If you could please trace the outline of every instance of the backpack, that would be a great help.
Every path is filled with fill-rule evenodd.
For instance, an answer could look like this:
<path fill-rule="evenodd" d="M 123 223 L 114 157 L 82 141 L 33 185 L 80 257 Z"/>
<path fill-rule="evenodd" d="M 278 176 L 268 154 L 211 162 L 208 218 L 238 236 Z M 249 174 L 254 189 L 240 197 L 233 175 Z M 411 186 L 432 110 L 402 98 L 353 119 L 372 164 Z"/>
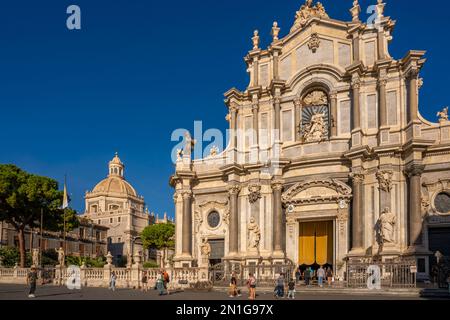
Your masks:
<path fill-rule="evenodd" d="M 164 273 L 164 279 L 166 282 L 170 282 L 170 278 L 168 273 Z"/>

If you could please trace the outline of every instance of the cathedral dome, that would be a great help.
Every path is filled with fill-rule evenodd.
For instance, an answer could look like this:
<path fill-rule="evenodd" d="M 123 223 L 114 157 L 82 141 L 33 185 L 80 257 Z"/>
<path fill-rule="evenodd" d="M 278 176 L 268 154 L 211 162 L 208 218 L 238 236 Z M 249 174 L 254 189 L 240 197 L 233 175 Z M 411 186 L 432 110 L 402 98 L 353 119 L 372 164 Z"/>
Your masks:
<path fill-rule="evenodd" d="M 124 194 L 124 195 L 137 197 L 137 194 L 135 190 L 127 181 L 120 177 L 116 176 L 110 176 L 96 185 L 92 192 L 95 193 L 113 193 Z"/>
<path fill-rule="evenodd" d="M 96 185 L 92 192 L 93 193 L 108 193 L 121 194 L 123 195 L 137 197 L 137 194 L 134 188 L 125 180 L 124 175 L 124 170 L 125 166 L 120 159 L 116 153 L 114 158 L 109 162 L 109 173 L 108 177 Z"/>

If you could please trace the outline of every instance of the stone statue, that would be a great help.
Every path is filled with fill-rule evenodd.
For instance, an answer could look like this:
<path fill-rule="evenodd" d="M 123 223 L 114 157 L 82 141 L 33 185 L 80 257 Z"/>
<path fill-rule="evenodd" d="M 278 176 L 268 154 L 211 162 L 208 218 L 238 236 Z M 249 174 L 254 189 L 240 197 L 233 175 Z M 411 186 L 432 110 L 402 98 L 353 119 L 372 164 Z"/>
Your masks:
<path fill-rule="evenodd" d="M 271 35 L 272 35 L 273 41 L 275 41 L 279 40 L 279 36 L 280 28 L 278 27 L 278 23 L 275 21 L 273 24 Z"/>
<path fill-rule="evenodd" d="M 323 140 L 326 133 L 326 126 L 324 118 L 325 118 L 325 114 L 321 113 L 317 113 L 312 116 L 309 124 L 305 127 L 304 134 L 304 138 L 306 142 L 319 142 Z"/>
<path fill-rule="evenodd" d="M 211 247 L 207 239 L 205 238 L 204 238 L 201 245 L 201 253 L 203 258 L 209 259 L 211 252 Z"/>
<path fill-rule="evenodd" d="M 182 160 L 183 152 L 183 150 L 181 149 L 177 149 L 177 161 Z"/>
<path fill-rule="evenodd" d="M 261 236 L 260 228 L 256 222 L 254 217 L 251 217 L 247 228 L 248 230 L 248 247 L 249 249 L 258 250 Z"/>
<path fill-rule="evenodd" d="M 218 154 L 219 150 L 217 146 L 213 146 L 210 150 L 210 157 L 216 157 Z"/>
<path fill-rule="evenodd" d="M 317 90 L 308 94 L 303 100 L 304 104 L 308 106 L 321 106 L 326 105 L 328 104 L 328 100 L 327 96 L 323 91 Z"/>
<path fill-rule="evenodd" d="M 388 243 L 393 243 L 394 241 L 394 235 L 396 220 L 396 215 L 391 212 L 389 208 L 385 208 L 382 212 L 382 213 L 379 219 L 380 227 L 380 232 L 381 240 L 383 244 Z"/>
<path fill-rule="evenodd" d="M 60 266 L 64 266 L 65 264 L 65 255 L 64 250 L 61 246 L 58 250 L 56 250 L 58 254 L 58 262 Z"/>
<path fill-rule="evenodd" d="M 302 5 L 299 11 L 297 11 L 296 15 L 296 19 L 294 24 L 292 28 L 291 27 L 291 32 L 303 27 L 307 22 L 309 18 L 314 17 L 324 18 L 328 18 L 328 16 L 324 7 L 322 3 L 320 2 L 316 2 L 318 3 L 314 6 L 312 0 L 306 0 L 304 5 Z"/>
<path fill-rule="evenodd" d="M 196 143 L 196 140 L 192 139 L 192 138 L 189 132 L 186 132 L 185 135 L 185 147 L 183 151 L 183 156 L 184 154 L 188 156 L 189 156 L 192 154 L 192 150 Z"/>
<path fill-rule="evenodd" d="M 436 261 L 438 265 L 442 262 L 444 261 L 444 256 L 440 251 L 436 251 L 435 255 L 434 255 L 436 259 Z"/>
<path fill-rule="evenodd" d="M 441 112 L 440 110 L 437 114 L 437 117 L 439 117 L 439 120 L 442 121 L 447 121 L 449 120 L 448 115 L 448 111 L 449 107 L 445 107 Z"/>
<path fill-rule="evenodd" d="M 252 37 L 253 45 L 253 50 L 255 50 L 259 49 L 259 47 L 260 39 L 258 30 L 255 30 L 254 32 L 254 36 Z"/>
<path fill-rule="evenodd" d="M 32 250 L 32 265 L 37 266 L 39 266 L 40 265 L 39 260 L 39 249 L 36 249 L 36 248 Z"/>

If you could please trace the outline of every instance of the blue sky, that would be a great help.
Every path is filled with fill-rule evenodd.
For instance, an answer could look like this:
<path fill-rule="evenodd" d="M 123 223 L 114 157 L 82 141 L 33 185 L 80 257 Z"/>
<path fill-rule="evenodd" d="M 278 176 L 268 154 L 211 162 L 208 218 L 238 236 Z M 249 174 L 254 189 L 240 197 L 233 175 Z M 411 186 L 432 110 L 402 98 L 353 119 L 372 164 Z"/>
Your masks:
<path fill-rule="evenodd" d="M 284 36 L 292 25 L 295 13 L 304 0 L 259 1 L 251 0 L 205 1 L 97 0 L 22 1 L 1 1 L 0 8 L 0 163 L 13 163 L 31 172 L 52 177 L 62 182 L 67 173 L 74 209 L 84 211 L 84 193 L 107 175 L 107 163 L 117 150 L 126 165 L 126 177 L 144 197 L 151 211 L 173 215 L 172 191 L 167 182 L 173 171 L 170 152 L 176 143 L 170 141 L 171 132 L 178 127 L 192 130 L 194 120 L 202 120 L 204 128 L 226 129 L 223 93 L 233 86 L 244 90 L 248 81 L 243 58 L 251 47 L 251 37 L 254 29 L 259 29 L 263 47 L 270 43 L 270 29 L 273 21 L 277 20 Z M 402 58 L 409 49 L 427 49 L 427 62 L 423 70 L 424 86 L 421 91 L 421 113 L 434 122 L 436 112 L 449 103 L 448 91 L 450 64 L 446 53 L 450 48 L 449 39 L 450 3 L 439 0 L 439 8 L 426 8 L 422 1 L 387 0 L 386 14 L 398 21 L 390 51 L 395 58 Z M 350 20 L 351 0 L 322 0 L 331 18 Z M 66 8 L 72 4 L 80 5 L 82 15 L 82 30 L 70 32 L 66 27 Z M 359 1 L 364 9 L 377 1 Z"/>

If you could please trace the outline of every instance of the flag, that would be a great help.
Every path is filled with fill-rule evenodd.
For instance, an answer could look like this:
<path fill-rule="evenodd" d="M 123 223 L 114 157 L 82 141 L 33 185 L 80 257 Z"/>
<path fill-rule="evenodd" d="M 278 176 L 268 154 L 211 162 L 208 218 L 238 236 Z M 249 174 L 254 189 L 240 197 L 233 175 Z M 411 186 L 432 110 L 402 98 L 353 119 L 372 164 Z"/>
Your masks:
<path fill-rule="evenodd" d="M 64 184 L 64 191 L 63 200 L 62 209 L 65 209 L 69 207 L 69 203 L 70 201 L 67 191 L 66 179 L 65 177 Z"/>

